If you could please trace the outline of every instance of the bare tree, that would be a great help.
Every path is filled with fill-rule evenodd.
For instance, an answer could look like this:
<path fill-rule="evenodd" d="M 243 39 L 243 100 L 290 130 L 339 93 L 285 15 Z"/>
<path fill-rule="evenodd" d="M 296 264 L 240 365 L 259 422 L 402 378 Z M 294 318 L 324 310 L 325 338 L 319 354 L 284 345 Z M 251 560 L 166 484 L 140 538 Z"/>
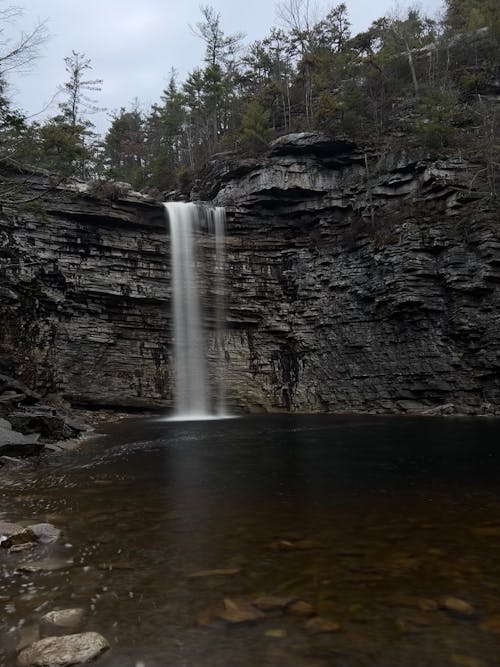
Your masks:
<path fill-rule="evenodd" d="M 6 73 L 13 71 L 30 71 L 35 61 L 39 55 L 40 49 L 49 37 L 46 21 L 38 22 L 28 31 L 23 30 L 14 35 L 16 21 L 23 16 L 23 10 L 16 6 L 0 8 L 0 76 L 4 78 Z"/>

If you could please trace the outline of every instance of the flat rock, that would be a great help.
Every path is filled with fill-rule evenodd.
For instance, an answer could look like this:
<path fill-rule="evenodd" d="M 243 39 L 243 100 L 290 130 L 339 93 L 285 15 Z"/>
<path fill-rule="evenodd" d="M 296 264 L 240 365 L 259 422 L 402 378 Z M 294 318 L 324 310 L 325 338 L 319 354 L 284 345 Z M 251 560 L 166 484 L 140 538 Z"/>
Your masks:
<path fill-rule="evenodd" d="M 54 559 L 48 559 L 41 561 L 32 561 L 19 565 L 17 569 L 18 571 L 26 573 L 32 573 L 54 571 L 67 569 L 73 566 L 73 560 L 67 560 L 52 558 Z"/>
<path fill-rule="evenodd" d="M 349 141 L 340 139 L 335 139 L 323 134 L 312 132 L 300 132 L 283 135 L 270 143 L 272 155 L 290 155 L 305 154 L 309 153 L 317 155 L 330 155 L 352 151 L 356 145 Z"/>
<path fill-rule="evenodd" d="M 8 430 L 12 430 L 12 426 L 10 422 L 5 419 L 1 418 L 0 419 L 0 428 Z"/>
<path fill-rule="evenodd" d="M 440 608 L 458 615 L 469 617 L 474 615 L 476 612 L 473 606 L 467 602 L 461 599 L 451 596 L 447 596 L 442 598 L 438 602 Z"/>
<path fill-rule="evenodd" d="M 290 604 L 293 602 L 294 598 L 290 597 L 285 597 L 275 596 L 269 595 L 271 596 L 261 596 L 253 601 L 254 606 L 261 610 L 265 612 L 283 610 Z"/>
<path fill-rule="evenodd" d="M 315 614 L 313 606 L 309 603 L 305 601 L 301 600 L 296 600 L 290 604 L 286 607 L 286 611 L 292 615 L 297 616 L 311 616 Z"/>
<path fill-rule="evenodd" d="M 241 568 L 220 568 L 218 569 L 206 570 L 202 570 L 189 574 L 188 577 L 190 579 L 202 578 L 216 576 L 233 576 L 241 572 Z"/>
<path fill-rule="evenodd" d="M 308 634 L 313 635 L 325 633 L 329 633 L 338 632 L 340 629 L 340 625 L 336 622 L 327 618 L 318 616 L 309 619 L 305 624 L 305 628 Z"/>
<path fill-rule="evenodd" d="M 40 436 L 39 433 L 32 433 L 28 435 L 24 435 L 22 432 L 15 431 L 10 427 L 5 427 L 0 424 L 0 446 L 11 445 L 23 445 L 32 444 L 36 443 Z"/>
<path fill-rule="evenodd" d="M 41 622 L 47 626 L 53 626 L 57 628 L 61 628 L 74 630 L 80 627 L 84 619 L 85 613 L 84 609 L 80 608 L 71 608 L 69 609 L 55 610 L 47 613 L 41 618 Z"/>
<path fill-rule="evenodd" d="M 230 623 L 239 624 L 237 623 L 253 622 L 266 617 L 263 613 L 248 601 L 240 599 L 226 597 L 223 601 L 224 609 L 220 612 L 217 613 L 218 617 Z"/>
<path fill-rule="evenodd" d="M 16 663 L 17 667 L 67 667 L 88 662 L 94 660 L 110 648 L 108 643 L 103 636 L 95 632 L 87 632 L 79 634 L 68 635 L 59 637 L 49 637 L 37 641 L 19 653 Z"/>

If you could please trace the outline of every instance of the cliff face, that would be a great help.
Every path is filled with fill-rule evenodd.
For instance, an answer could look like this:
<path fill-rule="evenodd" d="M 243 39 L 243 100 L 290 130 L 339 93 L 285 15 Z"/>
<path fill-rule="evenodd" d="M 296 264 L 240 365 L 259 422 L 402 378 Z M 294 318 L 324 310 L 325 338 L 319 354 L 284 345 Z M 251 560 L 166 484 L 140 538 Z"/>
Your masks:
<path fill-rule="evenodd" d="M 13 374 L 43 394 L 62 394 L 72 402 L 100 406 L 149 406 L 169 400 L 170 390 L 167 333 L 168 327 L 167 278 L 168 247 L 162 206 L 142 198 L 124 195 L 113 201 L 82 192 L 76 187 L 50 189 L 42 200 L 13 209 L 4 206 L 0 221 L 0 289 L 2 317 L 0 327 L 0 361 L 5 372 Z M 47 189 L 46 179 L 30 180 L 28 195 L 33 196 Z"/>
<path fill-rule="evenodd" d="M 382 157 L 360 151 L 351 143 L 304 135 L 278 139 L 268 157 L 243 161 L 221 156 L 209 166 L 203 178 L 203 196 L 227 207 L 227 271 L 228 331 L 224 342 L 229 403 L 242 410 L 360 410 L 391 411 L 424 410 L 453 402 L 464 413 L 500 411 L 500 225 L 479 191 L 478 166 L 459 159 L 437 162 L 411 160 L 403 154 Z M 74 190 L 57 188 L 42 212 L 4 210 L 0 221 L 2 318 L 0 344 L 4 353 L 0 361 L 24 381 L 44 392 L 61 392 L 71 400 L 84 404 L 131 406 L 171 405 L 172 383 L 168 235 L 161 205 L 130 195 L 106 202 Z M 206 332 L 213 360 L 217 357 L 210 331 Z"/>
<path fill-rule="evenodd" d="M 218 164 L 207 175 L 211 195 L 229 210 L 230 333 L 228 337 L 230 392 L 241 405 L 306 410 L 424 410 L 452 402 L 461 413 L 491 412 L 500 408 L 500 228 L 498 218 L 470 183 L 479 167 L 462 160 L 435 162 L 410 160 L 405 154 L 380 157 L 359 152 L 350 144 L 300 135 L 278 140 L 270 157 L 244 165 Z"/>

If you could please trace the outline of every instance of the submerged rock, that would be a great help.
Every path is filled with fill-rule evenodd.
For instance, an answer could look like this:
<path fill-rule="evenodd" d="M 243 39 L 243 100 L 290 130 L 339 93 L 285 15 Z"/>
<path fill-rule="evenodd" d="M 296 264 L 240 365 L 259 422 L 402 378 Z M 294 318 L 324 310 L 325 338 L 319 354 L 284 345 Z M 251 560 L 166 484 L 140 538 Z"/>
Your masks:
<path fill-rule="evenodd" d="M 265 616 L 262 612 L 249 602 L 241 599 L 228 598 L 226 597 L 223 602 L 224 606 L 224 609 L 218 613 L 218 617 L 230 623 L 236 623 L 234 624 L 249 622 L 253 622 L 264 618 Z"/>
<path fill-rule="evenodd" d="M 261 596 L 254 600 L 253 604 L 262 611 L 267 612 L 273 611 L 284 610 L 287 606 L 293 602 L 294 598 L 290 597 L 270 596 Z"/>
<path fill-rule="evenodd" d="M 189 574 L 188 577 L 190 579 L 202 578 L 216 576 L 233 576 L 241 572 L 241 568 L 220 568 L 218 569 L 206 570 L 202 570 Z"/>
<path fill-rule="evenodd" d="M 306 622 L 305 627 L 307 633 L 313 635 L 325 633 L 329 633 L 338 632 L 340 629 L 340 625 L 336 622 L 327 618 L 318 616 L 310 619 Z"/>
<path fill-rule="evenodd" d="M 71 559 L 66 560 L 54 558 L 38 561 L 32 561 L 18 565 L 17 571 L 25 573 L 50 572 L 59 570 L 68 569 L 73 566 L 73 560 Z"/>
<path fill-rule="evenodd" d="M 463 616 L 469 617 L 475 615 L 476 611 L 472 605 L 466 601 L 452 596 L 447 596 L 442 598 L 438 601 L 440 608 L 458 615 Z"/>
<path fill-rule="evenodd" d="M 41 621 L 45 626 L 54 627 L 58 629 L 69 629 L 74 630 L 81 626 L 85 615 L 84 609 L 80 608 L 73 608 L 69 609 L 55 610 L 45 614 L 41 619 Z"/>
<path fill-rule="evenodd" d="M 67 667 L 88 662 L 95 659 L 108 650 L 110 646 L 103 636 L 95 632 L 87 632 L 85 633 L 55 637 L 49 637 L 37 641 L 19 653 L 16 663 L 17 667 Z"/>
<path fill-rule="evenodd" d="M 301 600 L 296 600 L 287 606 L 286 611 L 292 615 L 297 616 L 311 616 L 315 614 L 313 606 L 309 603 L 305 601 Z"/>
<path fill-rule="evenodd" d="M 284 638 L 288 635 L 287 634 L 286 630 L 282 628 L 272 628 L 267 630 L 264 634 L 266 637 L 278 639 Z"/>

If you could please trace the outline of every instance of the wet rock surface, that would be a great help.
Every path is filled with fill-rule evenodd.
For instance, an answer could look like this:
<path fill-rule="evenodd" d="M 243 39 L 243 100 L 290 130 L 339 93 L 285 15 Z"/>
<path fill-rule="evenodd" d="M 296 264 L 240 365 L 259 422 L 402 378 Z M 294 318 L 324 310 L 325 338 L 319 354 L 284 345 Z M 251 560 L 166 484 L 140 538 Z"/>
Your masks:
<path fill-rule="evenodd" d="M 0 430 L 0 466 L 15 466 L 21 464 L 23 460 L 39 456 L 47 452 L 58 452 L 75 447 L 79 438 L 84 434 L 89 432 L 93 429 L 84 419 L 80 419 L 68 406 L 56 407 L 18 380 L 4 374 L 0 374 L 0 387 L 7 388 L 0 396 Z M 55 401 L 60 404 L 61 400 Z"/>

